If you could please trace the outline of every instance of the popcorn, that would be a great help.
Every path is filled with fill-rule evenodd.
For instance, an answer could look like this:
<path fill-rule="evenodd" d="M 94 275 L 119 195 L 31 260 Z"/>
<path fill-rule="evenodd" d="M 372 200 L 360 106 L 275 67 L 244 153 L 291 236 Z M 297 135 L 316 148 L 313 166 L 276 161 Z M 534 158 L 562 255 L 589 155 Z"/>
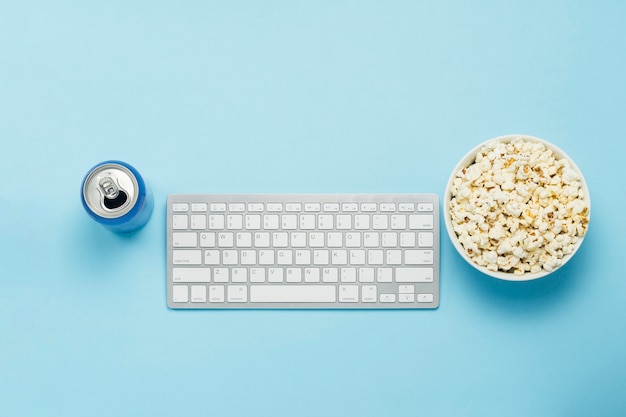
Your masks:
<path fill-rule="evenodd" d="M 459 171 L 453 181 L 449 209 L 454 230 L 467 254 L 475 263 L 493 271 L 511 272 L 517 275 L 554 270 L 562 264 L 564 256 L 572 253 L 578 241 L 583 238 L 587 230 L 589 208 L 586 201 L 580 174 L 574 170 L 567 159 L 559 159 L 542 143 L 518 137 L 508 143 L 493 141 L 486 144 L 478 153 L 473 164 Z"/>

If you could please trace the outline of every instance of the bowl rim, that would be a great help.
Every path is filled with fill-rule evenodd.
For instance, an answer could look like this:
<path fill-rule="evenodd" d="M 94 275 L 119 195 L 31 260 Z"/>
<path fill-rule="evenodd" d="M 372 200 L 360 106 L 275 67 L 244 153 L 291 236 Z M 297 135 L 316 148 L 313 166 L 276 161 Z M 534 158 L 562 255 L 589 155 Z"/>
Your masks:
<path fill-rule="evenodd" d="M 585 196 L 584 200 L 586 201 L 588 208 L 587 218 L 589 223 L 591 219 L 591 199 L 587 183 L 582 172 L 570 156 L 557 146 L 545 139 L 530 135 L 524 134 L 506 134 L 489 139 L 478 144 L 464 155 L 455 166 L 448 179 L 444 193 L 442 208 L 443 212 L 444 223 L 449 237 L 456 250 L 466 262 L 476 269 L 484 274 L 497 279 L 508 281 L 530 281 L 542 278 L 547 276 L 562 268 L 566 263 L 570 261 L 579 249 L 586 235 L 579 239 L 571 253 L 563 257 L 561 265 L 551 271 L 542 270 L 537 273 L 533 273 L 527 272 L 521 275 L 517 275 L 512 272 L 492 271 L 483 266 L 478 265 L 468 256 L 460 242 L 453 228 L 449 208 L 451 197 L 451 192 L 452 184 L 459 170 L 470 165 L 474 162 L 477 152 L 488 144 L 495 142 L 508 143 L 515 139 L 519 138 L 544 144 L 547 149 L 551 150 L 558 159 L 567 159 L 571 167 L 580 175 L 581 183 Z"/>

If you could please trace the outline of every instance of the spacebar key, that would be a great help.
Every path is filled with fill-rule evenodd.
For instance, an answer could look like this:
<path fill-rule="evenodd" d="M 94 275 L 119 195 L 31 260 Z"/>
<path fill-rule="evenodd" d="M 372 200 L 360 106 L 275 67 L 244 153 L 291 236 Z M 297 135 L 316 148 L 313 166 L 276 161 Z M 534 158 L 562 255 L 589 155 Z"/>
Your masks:
<path fill-rule="evenodd" d="M 252 285 L 250 288 L 250 302 L 255 303 L 318 303 L 327 302 L 331 303 L 336 302 L 336 290 L 335 286 L 329 285 Z"/>

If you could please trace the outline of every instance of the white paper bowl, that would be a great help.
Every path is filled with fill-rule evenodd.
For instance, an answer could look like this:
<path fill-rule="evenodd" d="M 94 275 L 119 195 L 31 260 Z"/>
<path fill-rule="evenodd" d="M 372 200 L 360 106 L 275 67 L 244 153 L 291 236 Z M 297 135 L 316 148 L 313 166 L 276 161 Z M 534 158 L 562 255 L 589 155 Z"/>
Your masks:
<path fill-rule="evenodd" d="M 442 209 L 445 225 L 449 236 L 458 253 L 473 267 L 479 271 L 494 278 L 511 281 L 526 281 L 544 277 L 556 271 L 568 262 L 575 254 L 578 250 L 584 238 L 580 238 L 576 244 L 574 249 L 570 254 L 563 256 L 561 265 L 551 271 L 542 270 L 536 273 L 526 272 L 521 275 L 517 275 L 512 272 L 497 271 L 493 271 L 477 264 L 469 257 L 453 229 L 450 211 L 451 191 L 453 182 L 457 174 L 462 168 L 470 166 L 475 160 L 477 154 L 483 146 L 492 141 L 497 141 L 506 143 L 510 142 L 515 138 L 521 137 L 526 141 L 533 141 L 543 143 L 547 149 L 551 150 L 558 159 L 564 159 L 568 160 L 572 168 L 580 174 L 581 182 L 585 197 L 585 201 L 588 207 L 587 218 L 590 219 L 591 208 L 589 190 L 586 182 L 580 170 L 569 156 L 556 146 L 543 139 L 526 135 L 516 134 L 497 137 L 486 141 L 478 145 L 467 153 L 459 162 L 452 171 L 445 190 Z"/>

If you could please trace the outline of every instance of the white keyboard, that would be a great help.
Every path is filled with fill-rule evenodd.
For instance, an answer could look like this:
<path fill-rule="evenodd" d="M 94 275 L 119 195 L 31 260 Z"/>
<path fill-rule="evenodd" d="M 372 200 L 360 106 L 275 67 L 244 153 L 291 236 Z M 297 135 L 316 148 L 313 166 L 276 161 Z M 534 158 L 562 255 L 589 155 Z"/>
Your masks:
<path fill-rule="evenodd" d="M 439 304 L 439 199 L 435 194 L 343 194 L 227 195 L 194 194 L 190 195 L 169 195 L 167 201 L 167 304 L 172 309 L 228 309 L 261 308 L 404 309 L 437 308 Z"/>

